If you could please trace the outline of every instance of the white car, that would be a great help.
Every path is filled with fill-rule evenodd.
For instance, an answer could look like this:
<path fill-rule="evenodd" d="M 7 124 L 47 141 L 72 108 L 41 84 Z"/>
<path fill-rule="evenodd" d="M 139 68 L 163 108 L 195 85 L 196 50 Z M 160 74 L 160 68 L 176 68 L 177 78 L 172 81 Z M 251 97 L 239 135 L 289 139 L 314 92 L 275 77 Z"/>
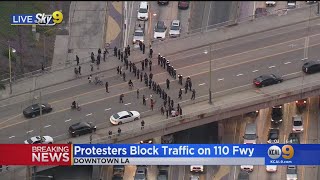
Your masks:
<path fill-rule="evenodd" d="M 133 40 L 133 44 L 134 44 L 140 41 L 143 42 L 144 42 L 144 33 L 142 29 L 141 28 L 137 28 L 134 33 Z"/>
<path fill-rule="evenodd" d="M 179 37 L 180 35 L 181 28 L 180 21 L 178 20 L 173 20 L 170 27 L 169 34 L 170 37 Z"/>
<path fill-rule="evenodd" d="M 115 114 L 110 117 L 110 122 L 115 125 L 120 125 L 120 124 L 129 122 L 140 119 L 140 113 L 136 111 L 123 111 L 119 112 Z"/>
<path fill-rule="evenodd" d="M 269 172 L 276 172 L 277 170 L 277 165 L 267 165 L 266 167 L 266 171 Z"/>
<path fill-rule="evenodd" d="M 292 118 L 293 127 L 292 129 L 294 133 L 298 133 L 303 132 L 304 128 L 303 130 L 303 123 L 302 116 L 298 115 L 294 116 Z"/>
<path fill-rule="evenodd" d="M 149 10 L 148 2 L 141 2 L 139 6 L 137 18 L 139 19 L 137 20 L 146 21 L 148 20 L 148 16 Z"/>
<path fill-rule="evenodd" d="M 287 170 L 286 179 L 289 180 L 296 180 L 298 179 L 297 172 L 297 166 L 289 165 L 291 166 L 287 166 Z"/>
<path fill-rule="evenodd" d="M 167 28 L 164 23 L 163 21 L 158 21 L 154 29 L 154 39 L 164 40 L 166 35 L 167 29 Z"/>
<path fill-rule="evenodd" d="M 275 6 L 276 5 L 276 1 L 266 1 L 266 6 Z"/>
<path fill-rule="evenodd" d="M 252 172 L 253 170 L 253 165 L 241 165 L 240 169 L 241 167 L 241 171 L 242 170 L 249 172 Z"/>
<path fill-rule="evenodd" d="M 53 142 L 53 138 L 49 136 L 42 136 L 42 141 L 40 137 L 41 136 L 33 136 L 35 137 L 31 137 L 30 139 L 24 141 L 24 144 L 52 144 Z"/>
<path fill-rule="evenodd" d="M 203 172 L 204 170 L 204 166 L 202 165 L 191 165 L 190 167 L 190 171 L 193 172 Z"/>

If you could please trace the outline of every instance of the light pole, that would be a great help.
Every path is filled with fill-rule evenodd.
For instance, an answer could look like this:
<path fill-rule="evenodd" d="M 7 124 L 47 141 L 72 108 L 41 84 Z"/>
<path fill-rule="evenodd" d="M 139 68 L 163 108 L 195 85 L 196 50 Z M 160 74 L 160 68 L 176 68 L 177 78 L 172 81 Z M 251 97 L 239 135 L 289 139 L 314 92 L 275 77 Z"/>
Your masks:
<path fill-rule="evenodd" d="M 211 60 L 212 62 L 211 53 L 212 55 L 211 48 L 211 44 L 209 47 L 209 51 L 207 50 L 204 51 L 204 54 L 208 55 L 209 65 L 209 104 L 213 104 L 212 99 L 212 69 L 211 65 L 212 67 Z"/>
<path fill-rule="evenodd" d="M 12 94 L 12 69 L 11 56 L 11 52 L 14 53 L 16 52 L 16 50 L 10 46 L 10 42 L 8 42 L 9 50 L 8 48 L 9 53 L 8 51 L 9 63 L 9 84 L 10 94 Z"/>
<path fill-rule="evenodd" d="M 152 18 L 157 16 L 156 12 L 155 14 L 154 12 L 151 17 L 150 15 L 150 18 L 148 30 L 149 35 L 150 35 L 149 40 L 149 44 L 150 48 L 153 41 L 153 39 L 151 31 L 152 27 L 151 28 L 152 24 Z M 151 12 L 150 13 L 151 15 Z"/>

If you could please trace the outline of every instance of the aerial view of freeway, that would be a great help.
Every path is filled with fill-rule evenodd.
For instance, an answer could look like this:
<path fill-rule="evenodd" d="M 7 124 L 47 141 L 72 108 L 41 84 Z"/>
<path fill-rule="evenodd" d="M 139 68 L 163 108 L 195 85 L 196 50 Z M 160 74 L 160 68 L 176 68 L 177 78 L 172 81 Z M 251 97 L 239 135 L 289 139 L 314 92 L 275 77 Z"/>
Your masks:
<path fill-rule="evenodd" d="M 318 144 L 320 78 L 320 22 L 318 1 L 95 1 L 54 1 L 20 2 L 3 1 L 0 6 L 3 18 L 0 30 L 1 59 L 0 64 L 0 144 L 7 144 L 136 144 L 307 144 Z M 56 167 L 33 167 L 0 165 L 0 179 L 111 179 L 136 180 L 140 179 L 199 180 L 220 179 L 227 180 L 320 179 L 318 166 L 254 166 L 245 164 L 241 166 L 190 165 L 186 166 L 135 166 L 131 165 Z"/>

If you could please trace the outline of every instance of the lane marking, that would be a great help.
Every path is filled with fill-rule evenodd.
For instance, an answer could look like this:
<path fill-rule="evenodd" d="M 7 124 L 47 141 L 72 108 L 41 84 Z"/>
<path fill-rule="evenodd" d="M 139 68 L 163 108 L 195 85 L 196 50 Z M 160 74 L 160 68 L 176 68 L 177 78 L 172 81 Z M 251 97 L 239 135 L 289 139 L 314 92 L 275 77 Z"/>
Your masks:
<path fill-rule="evenodd" d="M 89 114 L 85 115 L 87 116 L 91 116 L 93 114 L 91 113 Z"/>
<path fill-rule="evenodd" d="M 269 69 L 277 67 L 275 66 L 269 66 Z"/>
<path fill-rule="evenodd" d="M 51 126 L 52 125 L 48 125 L 44 126 L 44 128 L 47 128 Z"/>
<path fill-rule="evenodd" d="M 203 83 L 199 84 L 199 86 L 202 86 L 206 84 L 207 83 Z"/>
<path fill-rule="evenodd" d="M 301 61 L 309 60 L 307 59 L 309 58 L 305 58 L 301 59 Z"/>
<path fill-rule="evenodd" d="M 130 103 L 126 103 L 128 104 L 123 104 L 126 106 L 132 104 Z"/>
<path fill-rule="evenodd" d="M 253 72 L 258 72 L 260 70 L 254 70 L 251 72 L 255 73 Z"/>
<path fill-rule="evenodd" d="M 237 74 L 239 75 L 235 75 L 238 77 L 244 75 L 242 74 Z"/>
<path fill-rule="evenodd" d="M 292 63 L 290 62 L 285 62 L 284 64 L 286 65 Z"/>
<path fill-rule="evenodd" d="M 27 134 L 33 132 L 33 130 L 28 131 L 26 132 Z"/>
<path fill-rule="evenodd" d="M 289 44 L 291 45 L 287 45 L 290 46 L 292 48 L 298 45 L 294 44 Z"/>
<path fill-rule="evenodd" d="M 9 139 L 16 137 L 14 136 L 10 136 Z"/>
<path fill-rule="evenodd" d="M 225 79 L 223 78 L 219 79 L 217 80 L 219 81 L 223 81 Z"/>
<path fill-rule="evenodd" d="M 111 110 L 111 108 L 107 108 L 107 109 L 104 110 L 107 111 Z"/>
<path fill-rule="evenodd" d="M 17 115 L 12 117 L 11 117 L 8 119 L 0 123 L 0 125 L 9 121 L 20 116 L 21 115 L 22 115 L 22 113 Z"/>
<path fill-rule="evenodd" d="M 65 120 L 65 122 L 71 121 L 71 119 L 67 119 L 69 120 Z"/>

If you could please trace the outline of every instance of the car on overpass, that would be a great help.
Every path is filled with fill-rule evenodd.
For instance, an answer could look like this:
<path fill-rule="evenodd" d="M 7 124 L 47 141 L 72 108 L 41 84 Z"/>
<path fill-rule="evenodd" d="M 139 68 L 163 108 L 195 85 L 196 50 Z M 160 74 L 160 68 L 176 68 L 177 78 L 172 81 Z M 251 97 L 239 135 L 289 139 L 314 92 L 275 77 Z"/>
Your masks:
<path fill-rule="evenodd" d="M 276 172 L 277 170 L 277 165 L 266 165 L 266 171 L 269 172 Z"/>
<path fill-rule="evenodd" d="M 72 137 L 74 137 L 87 134 L 94 132 L 95 132 L 97 127 L 91 122 L 79 122 L 74 124 L 69 127 L 69 133 L 70 133 Z"/>
<path fill-rule="evenodd" d="M 167 29 L 166 25 L 165 25 L 164 21 L 158 21 L 155 26 L 154 31 L 154 39 L 164 40 L 166 35 Z"/>
<path fill-rule="evenodd" d="M 253 170 L 253 165 L 241 165 L 240 168 L 242 171 L 252 172 Z"/>
<path fill-rule="evenodd" d="M 246 171 L 240 171 L 238 175 L 238 179 L 236 180 L 249 180 L 249 173 Z"/>
<path fill-rule="evenodd" d="M 287 7 L 288 9 L 292 9 L 296 8 L 296 1 L 287 1 Z"/>
<path fill-rule="evenodd" d="M 110 122 L 114 125 L 121 125 L 121 124 L 137 120 L 141 119 L 140 118 L 140 113 L 137 111 L 123 111 L 119 112 L 115 114 L 113 114 L 110 118 Z"/>
<path fill-rule="evenodd" d="M 270 128 L 268 134 L 268 139 L 267 143 L 272 144 L 278 144 L 279 142 L 279 133 L 280 133 L 279 129 L 275 128 Z"/>
<path fill-rule="evenodd" d="M 153 144 L 153 139 L 147 139 L 149 140 L 140 141 L 140 144 Z"/>
<path fill-rule="evenodd" d="M 158 4 L 161 5 L 168 5 L 169 3 L 169 1 L 158 1 Z"/>
<path fill-rule="evenodd" d="M 281 105 L 276 106 L 272 107 L 271 118 L 271 123 L 274 125 L 278 125 L 282 123 L 283 119 L 283 111 L 282 107 L 284 106 Z"/>
<path fill-rule="evenodd" d="M 253 82 L 255 86 L 260 88 L 261 87 L 269 86 L 270 85 L 277 84 L 283 82 L 283 79 L 280 77 L 273 74 L 270 74 L 266 75 L 262 75 L 254 79 Z"/>
<path fill-rule="evenodd" d="M 303 130 L 303 119 L 301 115 L 296 115 L 292 117 L 292 122 L 293 126 L 292 129 L 293 133 L 299 133 L 303 132 L 304 128 Z"/>
<path fill-rule="evenodd" d="M 204 166 L 202 165 L 191 165 L 190 168 L 190 172 L 204 172 Z"/>
<path fill-rule="evenodd" d="M 190 1 L 178 1 L 178 9 L 185 10 L 189 8 Z"/>
<path fill-rule="evenodd" d="M 39 104 L 34 104 L 28 107 L 23 110 L 23 115 L 28 118 L 33 118 L 39 115 L 40 115 L 40 108 Z M 51 105 L 47 104 L 49 103 L 45 103 L 41 105 L 42 113 L 45 114 L 43 113 L 48 113 L 52 111 L 53 110 L 51 106 Z"/>
<path fill-rule="evenodd" d="M 24 141 L 24 144 L 53 144 L 53 138 L 50 136 L 41 136 L 43 137 L 37 136 L 33 136 L 35 137 L 31 137 L 31 138 Z"/>
<path fill-rule="evenodd" d="M 169 36 L 172 38 L 178 37 L 180 36 L 181 26 L 181 25 L 179 20 L 173 20 L 171 24 L 169 32 Z"/>
<path fill-rule="evenodd" d="M 300 112 L 300 113 L 306 108 L 307 100 L 308 99 L 303 99 L 295 101 L 298 112 Z"/>
<path fill-rule="evenodd" d="M 286 141 L 287 144 L 300 144 L 300 141 L 299 134 L 295 133 L 290 133 L 287 140 Z"/>
<path fill-rule="evenodd" d="M 302 71 L 307 74 L 311 74 L 315 73 L 320 72 L 320 62 L 314 61 L 309 61 L 305 63 L 304 63 L 302 67 Z"/>
<path fill-rule="evenodd" d="M 266 1 L 266 5 L 267 7 L 272 6 L 272 7 L 276 5 L 276 1 Z"/>

